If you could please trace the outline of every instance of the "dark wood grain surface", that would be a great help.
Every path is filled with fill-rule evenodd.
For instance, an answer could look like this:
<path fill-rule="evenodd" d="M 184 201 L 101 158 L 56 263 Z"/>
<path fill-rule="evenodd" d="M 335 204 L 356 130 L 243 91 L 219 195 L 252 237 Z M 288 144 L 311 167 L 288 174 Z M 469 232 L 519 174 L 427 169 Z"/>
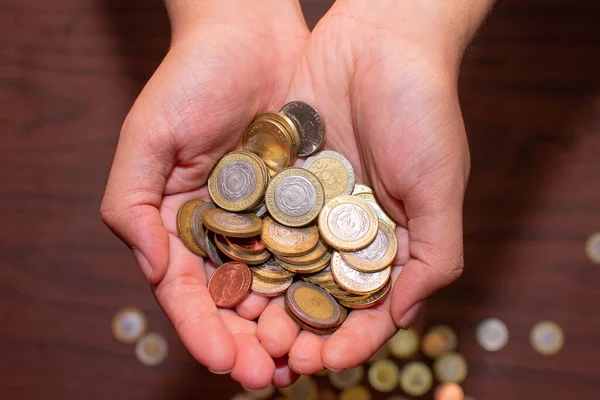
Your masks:
<path fill-rule="evenodd" d="M 191 359 L 160 310 L 128 250 L 104 227 L 99 216 L 100 202 L 121 123 L 135 97 L 169 48 L 169 24 L 159 0 L 53 0 L 0 0 L 0 149 L 0 399 L 226 399 L 241 389 L 226 376 L 214 376 Z M 457 283 L 429 301 L 424 324 L 446 323 L 459 331 L 459 349 L 468 359 L 470 374 L 463 387 L 477 400 L 512 399 L 570 399 L 591 400 L 600 398 L 600 268 L 585 258 L 584 243 L 589 234 L 600 230 L 600 7 L 597 1 L 506 0 L 500 5 L 468 52 L 461 75 L 460 94 L 472 149 L 473 168 L 465 206 L 466 272 Z M 115 342 L 109 324 L 117 309 L 134 305 L 148 313 L 151 330 L 167 336 L 171 350 L 167 361 L 155 369 L 141 366 L 134 357 L 132 347 Z M 555 357 L 538 356 L 528 344 L 529 330 L 536 321 L 549 319 L 558 322 L 566 332 L 566 347 Z M 497 353 L 486 353 L 474 342 L 474 326 L 487 316 L 504 319 L 512 336 L 507 348 Z M 313 26 L 332 1 L 305 1 L 306 20 Z"/>

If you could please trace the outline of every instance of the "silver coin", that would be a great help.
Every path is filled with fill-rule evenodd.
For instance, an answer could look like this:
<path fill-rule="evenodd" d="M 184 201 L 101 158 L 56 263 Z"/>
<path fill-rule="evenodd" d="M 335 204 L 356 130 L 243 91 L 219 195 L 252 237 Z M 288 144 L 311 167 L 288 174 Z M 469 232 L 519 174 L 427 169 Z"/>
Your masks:
<path fill-rule="evenodd" d="M 279 210 L 287 216 L 299 217 L 308 213 L 312 208 L 316 201 L 316 192 L 314 187 L 308 179 L 300 176 L 288 176 L 281 181 L 277 186 L 275 190 L 275 202 Z"/>
<path fill-rule="evenodd" d="M 362 272 L 355 269 L 345 262 L 339 253 L 336 250 L 332 255 L 330 266 L 331 266 L 332 274 L 337 284 L 339 284 L 344 289 L 358 293 L 364 293 L 376 291 L 385 285 L 389 279 L 391 274 L 391 266 L 385 269 L 377 272 Z"/>
<path fill-rule="evenodd" d="M 298 131 L 300 140 L 300 144 L 298 152 L 298 156 L 307 156 L 316 152 L 322 145 L 324 141 L 325 127 L 324 123 L 316 108 L 309 104 L 301 101 L 293 101 L 284 105 L 280 111 L 291 118 Z"/>
<path fill-rule="evenodd" d="M 253 192 L 256 186 L 256 176 L 252 167 L 252 166 L 242 161 L 231 161 L 224 165 L 217 177 L 216 183 L 219 193 L 227 200 L 233 202 L 239 202 L 248 198 Z"/>
<path fill-rule="evenodd" d="M 260 205 L 260 206 L 253 210 L 251 212 L 255 215 L 260 218 L 262 218 L 266 215 L 268 210 L 267 210 L 265 202 L 263 201 Z"/>
<path fill-rule="evenodd" d="M 506 346 L 509 339 L 509 333 L 507 327 L 501 320 L 494 318 L 490 318 L 481 322 L 476 329 L 476 338 L 478 343 L 484 350 L 492 352 L 498 351 Z"/>
<path fill-rule="evenodd" d="M 446 353 L 436 360 L 434 364 L 434 372 L 437 378 L 441 382 L 450 382 L 461 383 L 466 378 L 468 370 L 466 359 L 461 354 L 455 353 Z"/>
<path fill-rule="evenodd" d="M 308 158 L 302 166 L 304 168 L 316 175 L 323 185 L 325 192 L 326 201 L 343 194 L 351 194 L 355 186 L 356 178 L 354 170 L 350 162 L 341 154 L 337 152 L 328 150 L 324 150 Z M 323 159 L 332 159 L 327 162 Z"/>
<path fill-rule="evenodd" d="M 387 252 L 389 245 L 389 241 L 386 234 L 380 229 L 379 229 L 376 237 L 370 245 L 363 249 L 353 252 L 353 255 L 359 259 L 364 262 L 373 262 L 378 260 L 382 258 Z"/>
<path fill-rule="evenodd" d="M 534 349 L 539 353 L 545 355 L 552 355 L 557 353 L 564 346 L 564 334 L 561 327 L 556 323 L 549 321 L 543 321 L 536 324 L 532 329 L 530 333 L 530 341 Z"/>
<path fill-rule="evenodd" d="M 207 231 L 204 237 L 204 245 L 205 251 L 210 259 L 213 263 L 217 267 L 222 265 L 229 260 L 222 256 L 214 241 L 214 233 Z"/>
<path fill-rule="evenodd" d="M 370 218 L 366 211 L 361 207 L 355 204 L 349 203 L 342 203 L 333 208 L 329 214 L 327 219 L 327 223 L 330 230 L 338 239 L 345 241 L 354 241 L 359 240 L 369 232 L 370 228 Z"/>
<path fill-rule="evenodd" d="M 213 202 L 205 202 L 196 208 L 192 217 L 192 227 L 193 237 L 197 245 L 205 252 L 206 252 L 204 247 L 205 243 L 205 229 L 202 222 L 202 216 L 205 211 L 216 208 Z"/>

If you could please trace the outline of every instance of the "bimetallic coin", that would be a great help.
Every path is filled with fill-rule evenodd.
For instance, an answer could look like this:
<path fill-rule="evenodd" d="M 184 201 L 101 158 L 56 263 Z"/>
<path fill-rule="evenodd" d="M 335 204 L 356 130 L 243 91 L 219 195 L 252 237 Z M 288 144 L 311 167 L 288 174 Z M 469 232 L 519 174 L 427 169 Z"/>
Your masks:
<path fill-rule="evenodd" d="M 376 213 L 379 219 L 387 223 L 395 230 L 397 225 L 395 221 L 385 212 L 374 195 L 375 194 L 369 193 L 360 193 L 355 195 L 366 201 L 373 209 Z"/>
<path fill-rule="evenodd" d="M 351 194 L 354 195 L 363 194 L 367 193 L 368 194 L 373 194 L 373 189 L 367 185 L 358 183 L 356 183 L 353 190 Z"/>
<path fill-rule="evenodd" d="M 213 232 L 207 231 L 204 236 L 204 244 L 203 248 L 205 248 L 209 258 L 216 267 L 218 267 L 229 261 L 227 257 L 221 253 L 215 243 L 214 237 L 215 235 Z"/>
<path fill-rule="evenodd" d="M 419 336 L 417 332 L 413 327 L 405 330 L 400 330 L 391 338 L 389 340 L 387 344 L 392 355 L 400 359 L 408 359 L 414 356 L 419 351 Z"/>
<path fill-rule="evenodd" d="M 252 292 L 267 297 L 275 297 L 285 293 L 285 292 L 293 282 L 293 277 L 290 277 L 284 280 L 277 279 L 279 280 L 265 278 L 257 273 L 251 268 L 252 276 L 252 284 L 251 288 Z"/>
<path fill-rule="evenodd" d="M 438 325 L 429 329 L 423 338 L 422 343 L 423 354 L 432 359 L 438 359 L 442 354 L 454 351 L 456 348 L 458 340 L 455 331 L 450 327 L 443 325 Z"/>
<path fill-rule="evenodd" d="M 291 167 L 283 170 L 273 177 L 270 182 L 265 193 L 265 203 L 268 211 L 273 219 L 287 226 L 292 227 L 304 226 L 316 219 L 324 203 L 324 191 L 321 183 L 314 174 L 304 169 L 295 167 Z"/>
<path fill-rule="evenodd" d="M 314 226 L 299 228 L 288 227 L 278 223 L 267 217 L 263 221 L 261 237 L 267 248 L 275 255 L 292 256 L 300 256 L 309 253 L 317 244 L 319 240 L 318 228 Z"/>
<path fill-rule="evenodd" d="M 600 264 L 600 232 L 596 232 L 590 236 L 586 242 L 586 253 L 590 261 L 597 264 Z"/>
<path fill-rule="evenodd" d="M 218 209 L 212 209 L 205 212 L 203 216 L 203 222 L 204 226 L 215 233 L 230 237 L 252 237 L 260 234 L 262 229 L 262 220 L 254 215 L 252 214 L 246 214 L 234 213 Z"/>
<path fill-rule="evenodd" d="M 320 260 L 325 256 L 328 251 L 328 248 L 321 239 L 319 243 L 308 253 L 302 256 L 285 256 L 279 255 L 277 258 L 285 262 L 296 265 L 305 265 L 312 264 Z"/>
<path fill-rule="evenodd" d="M 149 333 L 138 340 L 135 347 L 135 352 L 136 356 L 141 363 L 147 366 L 156 366 L 162 363 L 166 358 L 168 354 L 168 345 L 165 339 L 161 335 L 154 333 Z"/>
<path fill-rule="evenodd" d="M 327 374 L 330 382 L 334 388 L 341 390 L 351 387 L 359 383 L 362 379 L 364 375 L 364 368 L 361 364 L 355 367 L 338 371 L 327 370 Z"/>
<path fill-rule="evenodd" d="M 279 388 L 279 391 L 285 396 L 286 400 L 317 400 L 318 394 L 318 387 L 314 379 L 309 376 L 305 375 L 301 375 L 297 381 L 291 385 L 285 388 Z"/>
<path fill-rule="evenodd" d="M 298 153 L 300 144 L 300 138 L 298 130 L 295 121 L 291 118 L 285 114 L 274 112 L 267 112 L 257 116 L 255 119 L 258 120 L 270 120 L 276 122 L 282 126 L 283 126 L 288 135 L 292 146 L 292 150 L 293 158 L 295 159 Z"/>
<path fill-rule="evenodd" d="M 269 399 L 272 397 L 275 392 L 275 387 L 272 385 L 270 385 L 266 387 L 261 389 L 246 389 L 247 393 L 251 395 L 253 399 L 258 400 L 263 399 L 261 400 Z"/>
<path fill-rule="evenodd" d="M 241 252 L 234 249 L 228 244 L 226 239 L 224 236 L 214 234 L 214 241 L 218 249 L 222 251 L 225 255 L 235 261 L 238 261 L 246 264 L 255 265 L 261 264 L 267 261 L 271 256 L 269 252 L 265 250 L 262 252 L 257 254 L 247 253 Z"/>
<path fill-rule="evenodd" d="M 252 152 L 259 156 L 265 164 L 272 175 L 291 165 L 295 157 L 292 140 L 285 128 L 277 122 L 267 119 L 259 120 L 255 119 L 247 129 L 244 138 L 244 149 Z"/>
<path fill-rule="evenodd" d="M 232 238 L 223 236 L 229 246 L 235 250 L 241 252 L 251 254 L 259 254 L 265 251 L 265 246 L 260 236 L 251 237 L 247 238 Z"/>
<path fill-rule="evenodd" d="M 464 392 L 460 386 L 456 383 L 451 382 L 443 383 L 437 387 L 434 393 L 434 400 L 465 400 Z"/>
<path fill-rule="evenodd" d="M 530 336 L 530 341 L 533 348 L 539 353 L 543 355 L 553 355 L 559 352 L 562 348 L 564 344 L 564 336 L 562 328 L 554 322 L 548 321 L 543 321 L 536 324 L 531 331 Z"/>
<path fill-rule="evenodd" d="M 291 285 L 286 294 L 286 303 L 294 315 L 303 322 L 316 328 L 329 328 L 336 324 L 340 317 L 340 309 L 333 297 L 324 290 L 314 285 L 304 282 L 298 281 Z"/>
<path fill-rule="evenodd" d="M 320 152 L 306 160 L 302 167 L 313 173 L 321 182 L 325 191 L 325 200 L 326 202 L 340 195 L 351 195 L 355 184 L 355 175 L 353 167 L 347 159 L 340 153 L 333 151 L 326 150 Z"/>
<path fill-rule="evenodd" d="M 369 369 L 368 374 L 369 382 L 374 389 L 380 392 L 388 393 L 396 389 L 399 383 L 399 378 L 400 372 L 396 363 L 390 360 L 381 360 L 372 364 Z"/>
<path fill-rule="evenodd" d="M 362 272 L 376 272 L 384 269 L 391 265 L 397 253 L 398 244 L 394 230 L 386 223 L 380 220 L 378 226 L 379 226 L 377 235 L 373 242 L 363 249 L 353 252 L 339 252 L 343 259 L 353 268 Z"/>
<path fill-rule="evenodd" d="M 196 208 L 192 217 L 192 230 L 194 239 L 197 245 L 206 253 L 204 246 L 205 238 L 205 234 L 206 230 L 203 224 L 203 215 L 207 210 L 216 208 L 213 202 L 208 201 L 203 203 Z"/>
<path fill-rule="evenodd" d="M 372 399 L 371 395 L 369 391 L 365 386 L 361 385 L 357 385 L 352 387 L 348 388 L 341 392 L 339 396 L 339 400 L 370 400 Z"/>
<path fill-rule="evenodd" d="M 185 247 L 193 253 L 201 257 L 205 257 L 208 255 L 198 245 L 195 240 L 192 226 L 194 213 L 197 207 L 204 203 L 202 200 L 192 199 L 182 204 L 178 210 L 176 219 L 177 221 L 177 229 L 178 235 Z"/>
<path fill-rule="evenodd" d="M 479 344 L 484 350 L 492 352 L 498 351 L 505 347 L 509 339 L 509 333 L 505 324 L 500 320 L 496 318 L 490 318 L 481 322 L 476 329 L 476 339 Z"/>
<path fill-rule="evenodd" d="M 433 383 L 433 377 L 431 372 L 427 365 L 421 362 L 411 362 L 402 369 L 400 377 L 400 386 L 405 393 L 411 396 L 421 396 L 428 392 L 431 388 Z"/>
<path fill-rule="evenodd" d="M 355 298 L 350 298 L 346 299 L 338 298 L 339 303 L 345 307 L 353 309 L 362 309 L 374 306 L 376 304 L 384 300 L 389 291 L 391 287 L 391 280 L 388 280 L 384 287 L 373 293 L 363 296 L 355 296 Z"/>
<path fill-rule="evenodd" d="M 324 257 L 320 260 L 312 264 L 296 265 L 285 262 L 279 259 L 276 260 L 283 268 L 287 270 L 295 273 L 306 274 L 310 274 L 318 272 L 322 270 L 329 265 L 331 257 L 331 253 L 326 253 Z"/>
<path fill-rule="evenodd" d="M 302 279 L 310 283 L 316 284 L 320 284 L 329 282 L 334 283 L 333 276 L 331 275 L 330 266 L 328 266 L 321 271 L 317 273 L 304 275 L 301 276 Z"/>
<path fill-rule="evenodd" d="M 451 382 L 460 383 L 466 378 L 468 369 L 466 360 L 461 354 L 455 353 L 445 353 L 435 361 L 433 367 L 435 375 L 440 382 Z"/>
<path fill-rule="evenodd" d="M 333 326 L 329 328 L 316 328 L 311 326 L 300 320 L 291 312 L 289 307 L 286 302 L 285 308 L 288 315 L 301 329 L 306 331 L 311 332 L 317 335 L 329 335 L 333 333 L 337 330 L 338 326 Z"/>
<path fill-rule="evenodd" d="M 373 209 L 363 200 L 355 196 L 344 195 L 336 197 L 330 201 L 322 208 L 318 221 L 319 229 L 321 236 L 328 244 L 341 251 L 355 251 L 366 247 L 374 240 L 377 235 L 378 229 L 378 219 Z"/>
<path fill-rule="evenodd" d="M 136 308 L 123 308 L 114 316 L 112 323 L 112 331 L 115 338 L 121 342 L 129 344 L 136 342 L 146 331 L 147 327 L 147 319 L 143 312 Z"/>
<path fill-rule="evenodd" d="M 358 271 L 349 266 L 342 258 L 338 252 L 334 252 L 331 258 L 330 266 L 333 277 L 336 283 L 342 288 L 352 293 L 359 294 L 363 294 L 375 292 L 384 286 L 389 280 L 391 275 L 391 268 L 389 267 L 381 271 L 368 273 Z"/>
<path fill-rule="evenodd" d="M 296 126 L 300 139 L 300 144 L 298 154 L 300 156 L 307 156 L 316 152 L 323 145 L 325 134 L 325 125 L 323 120 L 315 107 L 307 103 L 300 101 L 293 101 L 284 105 L 279 111 L 291 117 Z"/>
<path fill-rule="evenodd" d="M 233 308 L 245 298 L 251 289 L 252 281 L 252 275 L 249 268 L 245 264 L 238 262 L 228 262 L 217 268 L 211 277 L 208 283 L 208 289 L 211 296 L 217 307 L 226 308 Z"/>
<path fill-rule="evenodd" d="M 253 267 L 251 269 L 253 273 L 265 279 L 278 280 L 286 280 L 293 277 L 295 274 L 292 272 L 286 270 L 272 257 L 264 263 Z"/>

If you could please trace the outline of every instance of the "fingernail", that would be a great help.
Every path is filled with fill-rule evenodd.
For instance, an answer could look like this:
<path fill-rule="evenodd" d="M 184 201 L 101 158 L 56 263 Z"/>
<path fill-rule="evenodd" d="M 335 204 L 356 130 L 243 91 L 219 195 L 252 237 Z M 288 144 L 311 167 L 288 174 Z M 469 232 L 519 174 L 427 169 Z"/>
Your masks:
<path fill-rule="evenodd" d="M 147 280 L 150 281 L 153 269 L 151 265 L 147 259 L 139 249 L 135 248 L 132 249 L 135 258 L 142 271 L 142 272 Z"/>
<path fill-rule="evenodd" d="M 400 324 L 399 324 L 402 329 L 406 329 L 410 327 L 410 326 L 413 322 L 415 318 L 418 314 L 423 305 L 424 301 L 419 301 L 409 308 L 400 320 Z"/>
<path fill-rule="evenodd" d="M 215 371 L 209 368 L 208 370 L 212 373 L 215 374 L 220 375 L 224 375 L 228 374 L 233 370 L 231 369 L 230 369 L 226 371 Z"/>

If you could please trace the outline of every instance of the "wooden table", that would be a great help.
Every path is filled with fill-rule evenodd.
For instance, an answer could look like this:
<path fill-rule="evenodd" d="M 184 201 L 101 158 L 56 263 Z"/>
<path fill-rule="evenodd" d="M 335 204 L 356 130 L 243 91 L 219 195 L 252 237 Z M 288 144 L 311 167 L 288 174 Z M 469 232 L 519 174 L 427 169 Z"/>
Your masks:
<path fill-rule="evenodd" d="M 99 216 L 99 206 L 120 127 L 130 105 L 167 50 L 169 41 L 168 21 L 160 1 L 140 0 L 5 0 L 0 3 L 0 131 L 2 135 L 0 165 L 0 325 L 0 399 L 227 399 L 240 389 L 226 376 L 213 376 L 191 359 L 152 296 L 127 249 L 104 227 Z M 496 11 L 467 54 L 461 78 L 460 94 L 472 149 L 473 168 L 465 206 L 466 271 L 458 283 L 431 299 L 426 310 L 426 324 L 446 323 L 456 329 L 460 337 L 459 350 L 466 355 L 471 370 L 464 389 L 478 400 L 509 399 L 600 399 L 600 268 L 585 258 L 584 243 L 589 234 L 600 229 L 600 6 L 595 1 L 507 0 Z M 142 367 L 134 357 L 132 347 L 115 342 L 109 324 L 116 310 L 124 306 L 141 307 L 150 317 L 150 329 L 169 338 L 170 358 L 158 368 Z M 529 347 L 529 331 L 535 322 L 548 319 L 558 322 L 566 332 L 566 347 L 555 357 L 540 356 Z M 474 326 L 485 317 L 500 317 L 509 326 L 511 339 L 507 347 L 498 353 L 486 353 L 474 342 Z M 304 1 L 307 19 L 313 26 L 330 2 Z"/>

